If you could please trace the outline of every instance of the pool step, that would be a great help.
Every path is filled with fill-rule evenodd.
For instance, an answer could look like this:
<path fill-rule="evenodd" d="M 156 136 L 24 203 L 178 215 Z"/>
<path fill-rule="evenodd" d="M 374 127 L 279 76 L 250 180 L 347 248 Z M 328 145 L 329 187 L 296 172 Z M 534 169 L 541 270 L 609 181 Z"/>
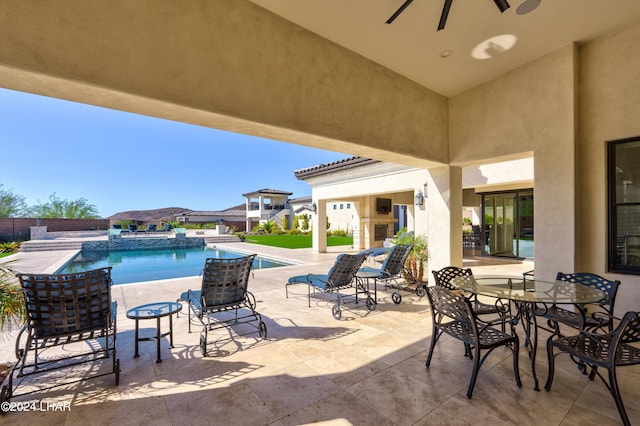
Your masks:
<path fill-rule="evenodd" d="M 21 243 L 20 250 L 22 252 L 46 251 L 57 250 L 82 250 L 82 241 L 46 240 L 32 240 L 30 241 L 25 241 Z"/>

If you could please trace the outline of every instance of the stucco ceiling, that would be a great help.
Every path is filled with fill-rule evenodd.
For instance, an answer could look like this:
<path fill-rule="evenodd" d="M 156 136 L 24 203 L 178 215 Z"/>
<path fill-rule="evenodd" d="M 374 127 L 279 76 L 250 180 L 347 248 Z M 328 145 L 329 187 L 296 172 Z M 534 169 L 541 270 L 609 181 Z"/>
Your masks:
<path fill-rule="evenodd" d="M 640 0 L 541 0 L 539 6 L 529 14 L 518 14 L 526 0 L 508 0 L 511 7 L 501 14 L 493 0 L 453 0 L 446 26 L 443 31 L 436 31 L 445 0 L 415 0 L 390 24 L 384 24 L 406 0 L 251 0 L 255 3 L 290 21 L 380 64 L 440 94 L 450 97 L 503 74 L 571 42 L 582 43 L 640 22 Z M 446 59 L 440 56 L 445 50 L 452 52 Z"/>

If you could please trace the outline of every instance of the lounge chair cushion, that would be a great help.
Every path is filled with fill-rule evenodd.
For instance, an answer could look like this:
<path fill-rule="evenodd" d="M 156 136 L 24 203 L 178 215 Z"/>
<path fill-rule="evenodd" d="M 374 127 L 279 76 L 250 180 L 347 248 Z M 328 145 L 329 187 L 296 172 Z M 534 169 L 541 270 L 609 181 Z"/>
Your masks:
<path fill-rule="evenodd" d="M 326 289 L 329 277 L 329 274 L 306 274 L 308 275 L 297 276 L 289 278 L 288 283 L 289 284 L 304 283 L 312 285 L 317 288 L 322 289 Z"/>

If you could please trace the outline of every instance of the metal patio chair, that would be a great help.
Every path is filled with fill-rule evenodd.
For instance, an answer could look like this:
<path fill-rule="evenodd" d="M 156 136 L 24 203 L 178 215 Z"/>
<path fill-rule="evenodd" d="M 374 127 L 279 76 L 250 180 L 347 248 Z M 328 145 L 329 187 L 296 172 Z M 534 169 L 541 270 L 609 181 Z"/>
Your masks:
<path fill-rule="evenodd" d="M 412 244 L 404 245 L 399 244 L 393 246 L 388 253 L 380 268 L 366 267 L 360 268 L 359 272 L 370 272 L 380 274 L 375 278 L 375 282 L 382 282 L 386 288 L 392 288 L 396 290 L 391 295 L 393 303 L 398 304 L 402 302 L 402 296 L 400 292 L 403 288 L 399 280 L 405 283 L 404 272 L 411 276 L 405 268 L 405 263 L 413 248 Z M 415 292 L 421 299 L 425 294 L 424 284 L 411 277 L 412 283 L 416 285 Z"/>
<path fill-rule="evenodd" d="M 16 342 L 16 356 L 18 360 L 9 373 L 6 384 L 2 388 L 0 400 L 4 401 L 14 397 L 48 390 L 55 387 L 112 374 L 115 374 L 115 384 L 119 385 L 120 364 L 116 356 L 116 302 L 111 301 L 111 267 L 82 272 L 56 275 L 34 274 L 17 274 L 24 295 L 26 310 L 26 323 L 19 333 Z M 34 389 L 20 393 L 16 393 L 19 386 L 25 383 L 25 378 L 30 376 L 68 368 L 112 357 L 112 366 L 109 372 L 86 372 L 83 377 L 76 380 L 67 380 L 56 377 L 43 377 L 33 383 Z M 49 379 L 57 382 L 49 386 L 37 386 Z"/>
<path fill-rule="evenodd" d="M 548 328 L 540 327 L 556 335 L 561 336 L 560 323 L 577 330 L 594 331 L 598 330 L 611 332 L 613 329 L 615 300 L 620 281 L 616 280 L 608 280 L 598 275 L 590 273 L 576 273 L 568 274 L 559 272 L 556 277 L 557 281 L 576 283 L 600 290 L 606 294 L 606 298 L 597 304 L 591 305 L 588 313 L 585 306 L 577 305 L 575 309 L 567 309 L 557 305 L 545 306 L 539 306 L 536 314 L 546 319 Z"/>
<path fill-rule="evenodd" d="M 606 334 L 582 331 L 580 334 L 566 337 L 560 336 L 553 336 L 547 342 L 549 368 L 548 377 L 545 387 L 546 391 L 551 391 L 554 375 L 554 358 L 561 353 L 568 353 L 574 361 L 585 364 L 591 368 L 590 380 L 594 379 L 596 374 L 602 381 L 612 396 L 624 425 L 630 424 L 622 399 L 620 389 L 617 382 L 617 368 L 640 364 L 640 348 L 632 344 L 640 342 L 640 316 L 638 312 L 627 312 L 616 329 Z M 597 370 L 606 368 L 608 375 L 608 380 Z M 560 351 L 554 354 L 554 348 Z"/>
<path fill-rule="evenodd" d="M 207 356 L 208 332 L 213 330 L 235 326 L 242 324 L 248 324 L 256 329 L 261 338 L 266 339 L 267 335 L 267 328 L 261 316 L 256 310 L 256 301 L 254 295 L 247 289 L 249 277 L 256 254 L 236 258 L 210 258 L 206 259 L 203 271 L 201 290 L 189 290 L 181 294 L 178 301 L 186 301 L 189 306 L 188 312 L 189 322 L 188 328 L 191 333 L 191 312 L 201 323 L 200 348 L 203 355 Z M 234 329 L 239 336 L 256 332 L 239 332 L 239 329 Z"/>
<path fill-rule="evenodd" d="M 370 295 L 368 289 L 355 280 L 355 275 L 368 255 L 365 251 L 357 254 L 340 254 L 337 258 L 333 266 L 327 274 L 312 274 L 290 277 L 285 285 L 286 296 L 288 299 L 288 286 L 298 284 L 308 284 L 308 305 L 310 308 L 311 292 L 312 287 L 315 294 L 316 289 L 326 293 L 331 293 L 336 295 L 336 301 L 332 308 L 332 313 L 335 319 L 341 319 L 342 311 L 341 306 L 348 302 L 347 295 L 340 292 L 350 288 L 354 289 L 354 301 L 358 304 L 358 294 L 365 294 L 365 303 L 368 311 L 374 310 L 376 306 L 376 302 Z"/>
<path fill-rule="evenodd" d="M 457 277 L 472 276 L 473 274 L 471 268 L 462 268 L 453 266 L 449 266 L 438 270 L 432 270 L 435 282 L 435 285 L 456 291 L 461 291 L 452 285 L 452 280 Z M 494 304 L 489 304 L 479 301 L 477 295 L 473 294 L 467 296 L 471 303 L 475 315 L 496 314 L 504 313 L 509 311 L 509 307 L 497 298 Z"/>
<path fill-rule="evenodd" d="M 471 377 L 466 396 L 471 399 L 479 370 L 489 354 L 495 349 L 501 346 L 507 346 L 513 351 L 513 366 L 516 383 L 518 387 L 522 386 L 519 371 L 519 339 L 514 329 L 515 321 L 510 315 L 503 313 L 494 321 L 486 322 L 479 319 L 473 309 L 471 302 L 462 295 L 445 287 L 431 286 L 426 289 L 431 307 L 433 332 L 425 367 L 429 368 L 435 346 L 443 333 L 462 341 L 465 347 L 465 355 L 474 361 Z M 510 334 L 494 326 L 499 324 L 503 326 L 507 323 L 510 327 Z M 482 350 L 487 351 L 482 355 Z"/>

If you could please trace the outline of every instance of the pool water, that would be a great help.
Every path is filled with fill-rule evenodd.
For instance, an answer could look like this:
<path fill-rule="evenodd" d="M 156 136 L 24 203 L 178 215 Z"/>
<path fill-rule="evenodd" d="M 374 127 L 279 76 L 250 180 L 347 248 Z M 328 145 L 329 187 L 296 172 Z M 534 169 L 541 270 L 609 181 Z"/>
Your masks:
<path fill-rule="evenodd" d="M 201 275 L 206 258 L 235 258 L 244 256 L 244 254 L 207 247 L 198 248 L 172 249 L 140 250 L 120 251 L 83 251 L 62 268 L 58 270 L 56 274 L 72 273 L 112 266 L 112 279 L 114 285 Z M 253 263 L 253 269 L 259 269 L 286 266 L 290 264 L 257 256 Z"/>

